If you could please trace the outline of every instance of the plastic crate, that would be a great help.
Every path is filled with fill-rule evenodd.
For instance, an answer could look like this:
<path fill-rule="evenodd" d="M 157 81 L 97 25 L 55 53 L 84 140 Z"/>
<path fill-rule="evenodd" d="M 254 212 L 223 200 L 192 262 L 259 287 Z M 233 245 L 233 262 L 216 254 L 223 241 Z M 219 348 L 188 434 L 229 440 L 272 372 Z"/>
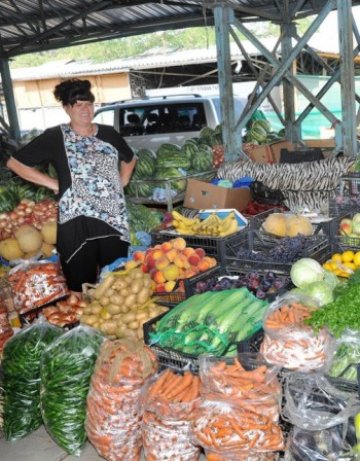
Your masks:
<path fill-rule="evenodd" d="M 261 329 L 260 330 L 256 332 L 251 336 L 248 338 L 244 340 L 239 342 L 237 346 L 237 350 L 238 354 L 251 352 L 252 353 L 257 353 L 260 351 L 260 347 L 262 342 L 264 338 L 264 331 L 265 330 Z"/>
<path fill-rule="evenodd" d="M 153 332 L 156 324 L 166 313 L 164 313 L 156 317 L 143 324 L 144 339 L 144 343 L 149 346 L 156 355 L 158 359 L 160 366 L 169 368 L 182 371 L 180 370 L 188 369 L 197 374 L 199 368 L 198 357 L 193 355 L 187 354 L 177 351 L 170 349 L 165 349 L 160 347 L 156 345 L 151 344 L 150 333 Z"/>
<path fill-rule="evenodd" d="M 240 268 L 243 270 L 250 270 L 271 271 L 278 274 L 289 274 L 294 261 L 288 262 L 280 262 L 272 260 L 259 261 L 254 259 L 238 258 L 238 251 L 242 248 L 252 252 L 267 250 L 276 247 L 281 239 L 269 238 L 264 235 L 260 235 L 257 231 L 249 230 L 246 236 L 234 243 L 225 256 L 225 267 L 231 271 Z M 327 236 L 319 234 L 308 238 L 309 242 L 298 257 L 309 257 L 314 259 L 321 263 L 324 263 L 331 251 L 331 246 Z"/>
<path fill-rule="evenodd" d="M 351 247 L 356 250 L 360 250 L 360 234 L 358 237 L 354 237 L 346 235 L 340 235 L 339 230 L 340 223 L 342 219 L 352 219 L 355 213 L 360 212 L 357 210 L 353 210 L 348 212 L 340 214 L 331 221 L 331 227 L 330 232 L 332 245 L 339 251 L 344 251 L 343 248 Z"/>
<path fill-rule="evenodd" d="M 155 297 L 158 303 L 169 307 L 173 307 L 180 303 L 186 299 L 186 296 L 185 292 L 181 291 L 175 291 L 171 292 L 163 292 L 155 293 Z"/>
<path fill-rule="evenodd" d="M 360 173 L 348 173 L 340 178 L 339 185 L 337 189 L 335 194 L 335 198 L 331 199 L 329 205 L 329 213 L 334 216 L 353 211 L 360 208 Z"/>
<path fill-rule="evenodd" d="M 215 257 L 220 264 L 223 264 L 225 256 L 231 249 L 235 245 L 242 239 L 245 234 L 246 237 L 248 226 L 243 229 L 225 237 L 215 237 L 201 236 L 187 235 L 175 233 L 168 230 L 164 230 L 151 232 L 151 236 L 152 240 L 151 245 L 154 246 L 173 239 L 180 236 L 186 241 L 187 246 L 204 249 L 207 256 Z"/>
<path fill-rule="evenodd" d="M 223 267 L 217 266 L 194 277 L 185 281 L 185 292 L 187 298 L 195 294 L 196 294 L 196 287 L 198 282 L 206 281 L 207 280 L 224 276 L 246 276 L 251 270 L 245 270 L 241 267 Z M 284 286 L 278 291 L 274 293 L 270 293 L 264 298 L 271 301 L 277 296 L 285 290 L 290 289 L 291 281 L 288 275 L 282 274 L 277 275 L 284 281 Z M 268 271 L 258 270 L 259 275 L 263 276 Z"/>

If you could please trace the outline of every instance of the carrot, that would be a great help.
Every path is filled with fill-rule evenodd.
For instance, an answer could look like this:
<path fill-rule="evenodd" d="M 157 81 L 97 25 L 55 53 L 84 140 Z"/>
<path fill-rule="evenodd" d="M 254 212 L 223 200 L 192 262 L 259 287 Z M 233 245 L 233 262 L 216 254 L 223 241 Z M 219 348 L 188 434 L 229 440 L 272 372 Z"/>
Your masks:
<path fill-rule="evenodd" d="M 168 392 L 165 394 L 168 399 L 172 399 L 173 398 L 182 392 L 190 386 L 192 382 L 192 375 L 190 372 L 186 371 L 179 381 L 177 385 L 172 389 Z M 182 375 L 177 375 L 180 376 Z"/>
<path fill-rule="evenodd" d="M 154 396 L 158 394 L 165 381 L 166 381 L 169 376 L 171 372 L 172 371 L 168 368 L 162 374 L 155 382 L 150 388 L 148 394 L 150 396 Z"/>

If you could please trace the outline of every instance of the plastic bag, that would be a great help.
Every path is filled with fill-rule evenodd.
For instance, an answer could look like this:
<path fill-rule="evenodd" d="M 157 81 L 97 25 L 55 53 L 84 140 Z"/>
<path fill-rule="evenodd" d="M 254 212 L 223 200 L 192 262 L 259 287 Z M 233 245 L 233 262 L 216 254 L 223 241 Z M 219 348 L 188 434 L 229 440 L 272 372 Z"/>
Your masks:
<path fill-rule="evenodd" d="M 309 374 L 301 373 L 291 373 L 285 378 L 284 390 L 285 404 L 283 410 L 282 415 L 285 420 L 298 427 L 306 430 L 317 431 L 330 428 L 338 425 L 347 423 L 349 417 L 353 416 L 360 411 L 360 402 L 358 396 L 354 393 L 341 391 L 336 388 L 327 380 L 325 376 L 318 373 Z"/>
<path fill-rule="evenodd" d="M 8 279 L 13 290 L 14 302 L 14 307 L 18 313 L 23 314 L 31 310 L 49 303 L 68 295 L 69 292 L 59 263 L 44 261 L 25 261 L 12 269 L 8 274 Z"/>
<path fill-rule="evenodd" d="M 319 431 L 308 431 L 294 426 L 288 438 L 288 443 L 285 460 L 287 461 L 352 461 L 353 457 L 350 452 L 350 447 L 344 437 L 346 431 L 342 425 L 338 425 L 330 428 Z"/>
<path fill-rule="evenodd" d="M 10 325 L 8 317 L 8 313 L 6 308 L 0 305 L 0 354 L 1 354 L 6 341 L 13 335 L 13 331 Z"/>
<path fill-rule="evenodd" d="M 328 359 L 331 357 L 334 346 L 334 341 L 329 333 L 325 329 L 321 329 L 316 335 L 311 328 L 303 322 L 310 317 L 312 311 L 317 308 L 309 298 L 292 294 L 277 298 L 269 307 L 264 320 L 264 329 L 265 333 L 263 342 L 261 345 L 260 352 L 269 363 L 292 370 L 299 371 L 308 371 L 324 369 L 328 363 Z"/>
<path fill-rule="evenodd" d="M 41 409 L 44 423 L 49 433 L 58 445 L 70 454 L 79 455 L 86 439 L 85 427 L 86 409 L 86 399 L 90 385 L 90 381 L 94 366 L 103 338 L 100 332 L 89 327 L 80 326 L 71 330 L 59 338 L 44 351 L 41 364 Z"/>
<path fill-rule="evenodd" d="M 5 343 L 2 365 L 4 374 L 4 432 L 7 440 L 16 440 L 24 436 L 37 429 L 42 424 L 42 420 L 40 408 L 40 362 L 42 354 L 46 347 L 59 337 L 64 332 L 59 328 L 51 325 L 41 318 L 37 322 L 19 332 Z"/>
<path fill-rule="evenodd" d="M 336 351 L 330 362 L 330 365 L 328 374 L 332 377 L 338 377 L 353 382 L 357 382 L 357 366 L 360 362 L 360 331 L 345 330 L 341 337 L 336 342 Z"/>
<path fill-rule="evenodd" d="M 277 461 L 279 458 L 278 454 L 270 453 L 254 453 L 256 454 L 250 452 L 238 453 L 234 456 L 230 455 L 229 456 L 222 454 L 220 454 L 206 450 L 205 453 L 206 461 Z"/>
<path fill-rule="evenodd" d="M 89 439 L 100 455 L 109 461 L 135 461 L 140 460 L 140 456 L 142 444 L 141 437 L 141 416 L 140 397 L 141 391 L 144 381 L 156 371 L 157 363 L 154 354 L 140 342 L 122 339 L 112 341 L 106 340 L 102 345 L 91 381 L 91 385 L 87 400 L 86 432 Z"/>
<path fill-rule="evenodd" d="M 282 431 L 279 425 L 269 419 L 267 416 L 252 412 L 248 409 L 243 409 L 221 400 L 222 401 L 206 401 L 202 403 L 195 416 L 193 424 L 193 433 L 194 441 L 205 449 L 238 460 L 240 455 L 246 454 L 265 453 L 278 451 L 284 449 L 284 441 Z"/>
<path fill-rule="evenodd" d="M 249 409 L 254 412 L 268 416 L 273 421 L 278 421 L 279 417 L 281 398 L 281 386 L 277 376 L 279 369 L 266 363 L 264 359 L 260 354 L 252 353 L 240 353 L 237 358 L 220 358 L 209 356 L 202 356 L 199 360 L 199 372 L 201 380 L 201 397 L 205 400 L 226 400 L 245 409 Z"/>
<path fill-rule="evenodd" d="M 143 405 L 144 411 L 142 429 L 144 449 L 146 458 L 161 461 L 198 461 L 200 452 L 198 447 L 194 446 L 191 439 L 191 424 L 194 414 L 200 403 L 199 384 L 199 377 L 194 375 L 189 371 L 178 373 L 168 369 L 152 379 L 144 393 Z"/>

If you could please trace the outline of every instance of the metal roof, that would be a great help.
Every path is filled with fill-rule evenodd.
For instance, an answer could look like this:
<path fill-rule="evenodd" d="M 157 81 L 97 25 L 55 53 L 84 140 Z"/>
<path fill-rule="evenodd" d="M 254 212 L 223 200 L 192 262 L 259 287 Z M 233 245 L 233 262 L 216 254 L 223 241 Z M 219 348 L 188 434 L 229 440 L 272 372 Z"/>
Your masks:
<path fill-rule="evenodd" d="M 287 17 L 298 18 L 317 13 L 329 0 L 201 0 L 83 0 L 0 0 L 0 58 L 10 58 L 17 55 L 120 37 L 143 34 L 161 30 L 210 25 L 214 24 L 213 15 L 213 7 L 217 5 L 228 5 L 233 8 L 237 17 L 243 21 L 262 20 L 272 20 L 278 22 Z M 360 4 L 360 0 L 352 0 L 354 6 Z"/>

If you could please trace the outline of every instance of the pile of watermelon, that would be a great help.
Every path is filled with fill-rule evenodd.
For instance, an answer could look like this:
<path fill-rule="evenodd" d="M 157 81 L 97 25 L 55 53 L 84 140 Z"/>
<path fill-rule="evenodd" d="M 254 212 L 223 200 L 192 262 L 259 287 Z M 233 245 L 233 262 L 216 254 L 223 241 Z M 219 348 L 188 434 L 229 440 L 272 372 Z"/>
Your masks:
<path fill-rule="evenodd" d="M 259 120 L 255 120 L 252 124 L 246 135 L 245 141 L 248 143 L 257 144 L 269 144 L 281 140 L 283 136 L 282 131 L 278 132 L 271 131 L 271 124 L 265 119 L 261 119 Z"/>
<path fill-rule="evenodd" d="M 149 149 L 140 149 L 136 154 L 138 158 L 134 173 L 130 182 L 124 192 L 131 197 L 138 197 L 151 198 L 155 189 L 160 187 L 165 188 L 165 181 L 169 184 L 172 191 L 176 194 L 183 192 L 186 187 L 186 177 L 198 173 L 206 172 L 212 170 L 213 166 L 213 153 L 211 147 L 206 144 L 199 138 L 193 138 L 186 141 L 182 147 L 175 144 L 166 143 L 160 146 L 156 152 Z"/>

